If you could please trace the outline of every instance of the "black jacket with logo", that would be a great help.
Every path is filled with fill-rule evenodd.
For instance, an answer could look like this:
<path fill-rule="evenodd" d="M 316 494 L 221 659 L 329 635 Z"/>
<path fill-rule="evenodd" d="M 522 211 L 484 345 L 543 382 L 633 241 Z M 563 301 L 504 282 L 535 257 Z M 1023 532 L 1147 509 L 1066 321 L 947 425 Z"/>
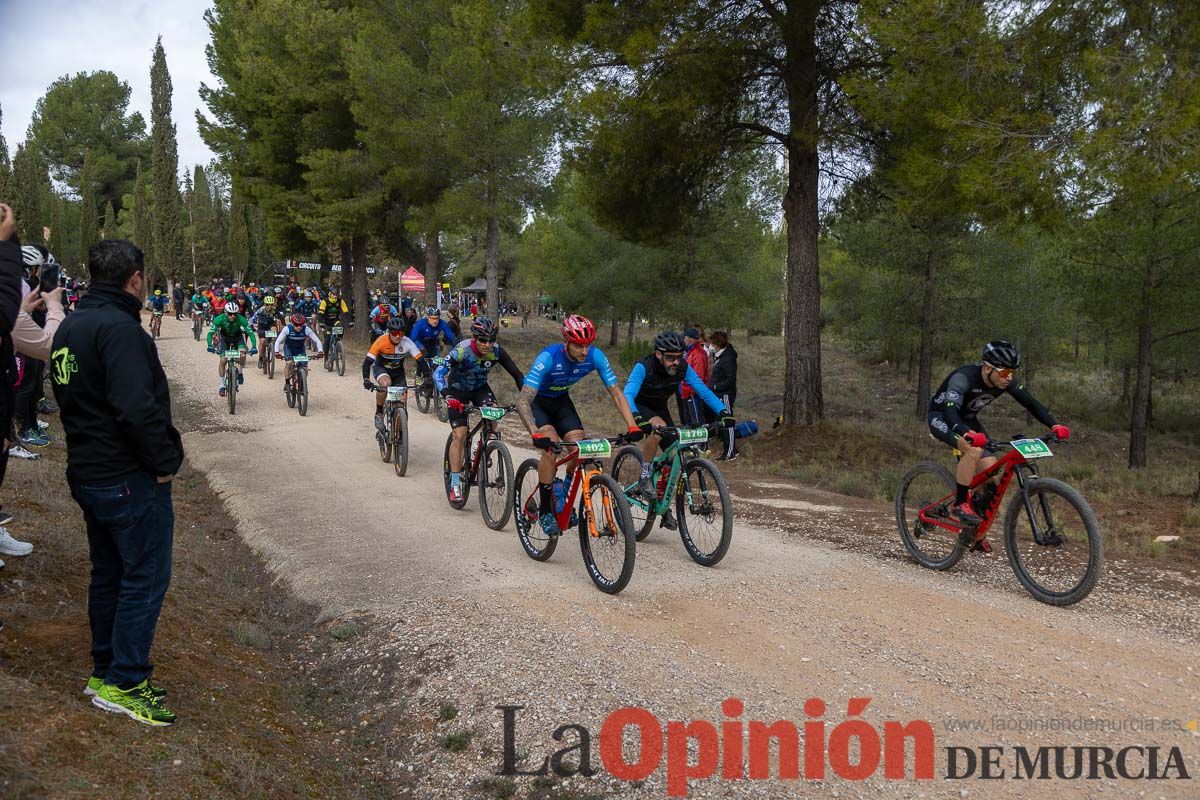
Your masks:
<path fill-rule="evenodd" d="M 183 460 L 181 436 L 172 424 L 168 383 L 151 336 L 141 328 L 139 300 L 117 287 L 93 286 L 77 304 L 77 311 L 64 320 L 53 338 L 50 371 L 67 443 L 69 479 L 85 483 L 114 480 L 140 470 L 159 476 L 175 474 Z"/>

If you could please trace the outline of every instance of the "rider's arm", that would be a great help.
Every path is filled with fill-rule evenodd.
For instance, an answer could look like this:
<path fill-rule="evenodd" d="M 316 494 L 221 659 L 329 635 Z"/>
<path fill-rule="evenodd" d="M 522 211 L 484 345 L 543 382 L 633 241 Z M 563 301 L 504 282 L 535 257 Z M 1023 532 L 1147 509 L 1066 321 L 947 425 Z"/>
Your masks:
<path fill-rule="evenodd" d="M 435 388 L 439 393 L 444 393 L 450 384 L 454 379 L 460 361 L 455 357 L 458 353 L 457 349 L 448 354 L 444 362 L 436 367 L 433 372 L 433 380 Z"/>
<path fill-rule="evenodd" d="M 305 335 L 314 343 L 318 353 L 323 353 L 323 346 L 318 336 L 311 326 L 305 326 Z"/>
<path fill-rule="evenodd" d="M 636 427 L 636 423 L 625 396 L 622 392 L 616 375 L 607 357 L 600 349 L 593 346 L 590 351 L 592 361 L 602 381 L 607 388 L 616 408 L 630 428 Z"/>
<path fill-rule="evenodd" d="M 542 379 L 553 368 L 553 359 L 548 351 L 543 350 L 537 357 L 525 377 L 522 388 L 518 395 L 516 404 L 519 415 L 532 435 L 536 435 L 539 430 L 535 422 L 532 411 L 532 402 L 536 397 L 541 385 Z"/>
<path fill-rule="evenodd" d="M 207 347 L 211 349 L 213 346 L 213 340 L 216 333 L 217 333 L 220 317 L 215 317 L 213 321 L 207 336 Z"/>
<path fill-rule="evenodd" d="M 698 374 L 688 365 L 685 372 L 684 381 L 705 403 L 711 409 L 719 414 L 725 410 L 725 406 L 721 399 L 717 397 L 715 393 L 705 385 Z"/>
<path fill-rule="evenodd" d="M 1040 422 L 1048 428 L 1056 426 L 1057 422 L 1053 416 L 1046 407 L 1026 390 L 1023 383 L 1015 386 L 1011 386 L 1008 391 L 1014 398 Z"/>
<path fill-rule="evenodd" d="M 364 380 L 369 380 L 371 377 L 371 368 L 375 360 L 375 357 L 373 353 L 368 352 L 367 356 L 366 356 L 362 365 L 362 376 Z"/>
<path fill-rule="evenodd" d="M 279 334 L 276 338 L 273 350 L 277 354 L 282 354 L 283 352 L 287 337 Z"/>
<path fill-rule="evenodd" d="M 625 385 L 624 392 L 624 396 L 629 407 L 634 414 L 638 413 L 635 401 L 636 396 L 640 390 L 645 378 L 646 372 L 644 364 L 638 362 L 633 368 Z"/>
<path fill-rule="evenodd" d="M 502 350 L 497 347 L 498 351 L 497 358 L 499 363 L 508 373 L 514 379 L 518 392 L 520 390 L 524 380 L 524 376 L 511 357 L 506 350 Z"/>
<path fill-rule="evenodd" d="M 445 320 L 439 321 L 439 329 L 446 338 L 448 346 L 452 347 L 457 343 L 457 339 L 449 325 Z"/>
<path fill-rule="evenodd" d="M 238 322 L 240 328 L 249 337 L 249 349 L 257 349 L 257 340 L 252 327 L 244 316 L 239 315 Z"/>
<path fill-rule="evenodd" d="M 953 433 L 960 437 L 972 430 L 969 426 L 965 424 L 961 416 L 961 403 L 970 388 L 969 379 L 963 374 L 956 374 L 949 381 L 946 391 L 946 400 L 943 406 L 942 412 Z"/>

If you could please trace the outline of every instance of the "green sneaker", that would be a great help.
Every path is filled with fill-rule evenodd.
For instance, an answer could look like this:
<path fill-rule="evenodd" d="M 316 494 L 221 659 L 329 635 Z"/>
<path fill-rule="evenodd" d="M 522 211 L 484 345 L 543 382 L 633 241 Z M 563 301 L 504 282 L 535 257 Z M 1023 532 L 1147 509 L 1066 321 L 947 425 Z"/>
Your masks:
<path fill-rule="evenodd" d="M 128 690 L 122 690 L 111 684 L 103 684 L 91 701 L 97 708 L 114 713 L 123 713 L 141 723 L 156 726 L 164 726 L 173 724 L 177 716 L 163 705 L 161 697 L 156 696 L 146 680 Z"/>
<path fill-rule="evenodd" d="M 88 681 L 83 693 L 86 696 L 92 697 L 96 696 L 103 685 L 103 680 L 93 675 L 89 677 Z M 164 698 L 167 694 L 167 690 L 163 687 L 152 684 L 147 685 L 152 694 L 159 698 Z"/>

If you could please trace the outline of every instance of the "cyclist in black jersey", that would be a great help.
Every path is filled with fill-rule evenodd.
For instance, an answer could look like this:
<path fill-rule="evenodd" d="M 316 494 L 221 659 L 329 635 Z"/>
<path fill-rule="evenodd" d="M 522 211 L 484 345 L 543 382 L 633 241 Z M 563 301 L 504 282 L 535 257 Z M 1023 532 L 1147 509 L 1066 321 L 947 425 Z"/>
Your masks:
<path fill-rule="evenodd" d="M 962 522 L 972 525 L 980 523 L 981 518 L 972 507 L 969 496 L 969 486 L 975 475 L 993 466 L 997 458 L 985 454 L 984 448 L 989 441 L 987 432 L 976 416 L 995 399 L 1007 392 L 1062 441 L 1070 437 L 1070 429 L 1056 421 L 1047 408 L 1029 393 L 1021 383 L 1014 384 L 1014 374 L 1021 364 L 1018 349 L 1006 341 L 996 340 L 984 345 L 980 363 L 961 367 L 953 371 L 942 383 L 930 400 L 928 424 L 931 434 L 937 439 L 957 449 L 961 454 L 956 473 L 956 498 L 952 513 Z M 990 547 L 984 542 L 980 548 L 990 553 Z"/>

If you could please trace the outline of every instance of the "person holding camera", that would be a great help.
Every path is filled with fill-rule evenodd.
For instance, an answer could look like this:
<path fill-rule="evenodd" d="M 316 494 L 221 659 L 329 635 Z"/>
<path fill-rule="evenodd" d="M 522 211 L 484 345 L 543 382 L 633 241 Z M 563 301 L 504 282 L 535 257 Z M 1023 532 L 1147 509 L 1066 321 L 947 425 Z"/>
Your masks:
<path fill-rule="evenodd" d="M 19 313 L 21 300 L 21 280 L 24 268 L 20 243 L 16 233 L 16 220 L 10 207 L 0 202 L 0 436 L 4 437 L 0 451 L 0 485 L 4 479 L 8 462 L 14 404 L 13 387 L 15 369 L 12 331 Z M 25 555 L 33 549 L 31 545 L 14 539 L 1 527 L 12 519 L 12 514 L 0 509 L 0 553 L 7 555 Z"/>

